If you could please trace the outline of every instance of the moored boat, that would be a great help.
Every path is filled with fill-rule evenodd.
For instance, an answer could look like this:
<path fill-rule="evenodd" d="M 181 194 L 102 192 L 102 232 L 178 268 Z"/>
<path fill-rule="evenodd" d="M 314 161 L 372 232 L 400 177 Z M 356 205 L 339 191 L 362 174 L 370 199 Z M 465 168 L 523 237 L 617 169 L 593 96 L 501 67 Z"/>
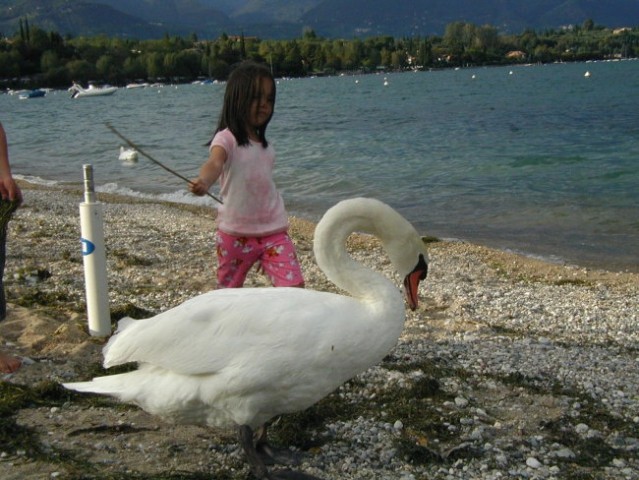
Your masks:
<path fill-rule="evenodd" d="M 95 96 L 99 96 L 112 95 L 117 91 L 117 87 L 110 86 L 98 87 L 91 85 L 86 89 L 76 83 L 74 83 L 69 89 L 72 93 L 73 91 L 72 98 L 78 98 Z"/>
<path fill-rule="evenodd" d="M 19 94 L 19 99 L 23 99 L 38 98 L 43 97 L 46 95 L 46 91 L 41 89 L 33 89 L 35 90 L 26 91 Z"/>

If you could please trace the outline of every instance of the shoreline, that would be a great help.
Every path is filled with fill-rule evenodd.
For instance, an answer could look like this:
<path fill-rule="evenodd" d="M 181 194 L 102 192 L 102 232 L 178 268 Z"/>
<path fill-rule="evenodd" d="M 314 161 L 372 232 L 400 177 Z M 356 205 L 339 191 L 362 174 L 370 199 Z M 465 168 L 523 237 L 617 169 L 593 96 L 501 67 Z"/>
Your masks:
<path fill-rule="evenodd" d="M 304 414 L 284 419 L 273 429 L 285 445 L 292 438 L 303 459 L 300 469 L 327 480 L 448 478 L 491 479 L 507 476 L 519 478 L 639 478 L 639 327 L 639 275 L 559 265 L 467 243 L 442 241 L 429 244 L 430 274 L 420 292 L 420 307 L 408 315 L 399 343 L 383 361 L 344 386 Z M 198 427 L 169 425 L 136 409 L 108 399 L 96 400 L 58 390 L 58 383 L 89 378 L 100 373 L 102 340 L 87 336 L 79 220 L 80 190 L 21 185 L 26 200 L 9 225 L 5 279 L 8 302 L 8 318 L 0 324 L 0 350 L 26 358 L 19 372 L 4 376 L 0 430 L 11 427 L 10 443 L 0 446 L 0 477 L 9 479 L 72 478 L 151 478 L 175 472 L 246 479 L 246 467 L 232 435 Z M 111 317 L 128 315 L 141 319 L 172 307 L 215 286 L 214 215 L 209 208 L 99 194 L 104 210 Z M 292 217 L 290 232 L 296 244 L 308 288 L 335 291 L 312 259 L 312 222 Z M 375 238 L 355 235 L 347 243 L 354 258 L 391 276 L 389 263 Z M 264 278 L 252 271 L 246 286 L 268 286 Z"/>
<path fill-rule="evenodd" d="M 520 246 L 514 246 L 511 241 L 500 239 L 500 237 L 476 239 L 460 237 L 453 235 L 432 235 L 427 228 L 422 234 L 445 243 L 460 243 L 479 246 L 489 249 L 526 258 L 548 264 L 571 268 L 582 268 L 595 271 L 605 271 L 615 274 L 639 274 L 639 263 L 629 264 L 621 260 L 594 260 L 598 257 L 595 253 L 567 256 L 553 253 L 551 245 L 534 252 L 531 243 L 528 248 Z M 159 203 L 178 208 L 191 209 L 214 210 L 215 202 L 205 203 L 209 200 L 205 197 L 197 198 L 195 202 L 186 201 L 175 192 L 171 194 L 157 194 L 137 192 L 120 192 L 110 189 L 101 192 L 98 186 L 95 194 L 110 201 L 137 203 Z M 77 192 L 79 205 L 83 198 L 82 184 L 77 182 L 69 183 L 51 182 L 34 178 L 24 178 L 18 174 L 18 183 L 26 189 Z M 306 221 L 314 225 L 321 217 L 322 213 L 311 209 L 308 205 L 304 207 L 296 207 L 295 203 L 291 202 L 287 209 L 291 218 L 295 221 Z M 629 259 L 631 255 L 627 254 L 624 258 Z"/>

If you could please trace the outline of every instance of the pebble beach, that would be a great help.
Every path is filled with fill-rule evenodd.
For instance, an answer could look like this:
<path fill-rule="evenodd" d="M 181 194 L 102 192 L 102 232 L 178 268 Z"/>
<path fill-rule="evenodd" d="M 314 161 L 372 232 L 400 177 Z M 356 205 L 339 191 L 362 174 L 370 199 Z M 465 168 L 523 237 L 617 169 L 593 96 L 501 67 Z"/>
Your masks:
<path fill-rule="evenodd" d="M 639 274 L 589 269 L 578 266 L 556 264 L 459 241 L 430 241 L 429 277 L 420 288 L 420 307 L 409 313 L 397 347 L 380 363 L 349 382 L 307 412 L 275 420 L 274 435 L 298 454 L 296 469 L 323 479 L 586 479 L 639 479 Z M 78 208 L 83 192 L 72 188 L 35 186 L 21 182 L 25 200 L 9 225 L 5 276 L 9 316 L 0 325 L 0 349 L 25 359 L 22 369 L 0 381 L 0 479 L 115 478 L 245 479 L 250 477 L 233 433 L 194 426 L 168 425 L 134 407 L 124 407 L 114 400 L 88 401 L 81 395 L 63 391 L 59 383 L 86 379 L 99 372 L 103 339 L 88 336 Z M 144 319 L 215 287 L 214 210 L 199 207 L 97 194 L 104 210 L 110 307 L 113 319 L 126 315 Z M 292 217 L 290 231 L 297 247 L 308 289 L 336 291 L 314 262 L 312 251 L 313 223 Z M 360 235 L 349 238 L 349 250 L 358 260 L 400 282 L 376 239 Z M 251 272 L 247 286 L 270 286 L 258 272 Z"/>

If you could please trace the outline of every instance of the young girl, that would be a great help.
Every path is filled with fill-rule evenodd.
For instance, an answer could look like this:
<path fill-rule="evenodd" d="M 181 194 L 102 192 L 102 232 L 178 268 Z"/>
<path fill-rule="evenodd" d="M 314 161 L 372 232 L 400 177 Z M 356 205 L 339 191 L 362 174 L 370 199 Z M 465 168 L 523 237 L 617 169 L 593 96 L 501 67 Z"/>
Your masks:
<path fill-rule="evenodd" d="M 219 177 L 224 204 L 218 209 L 218 230 L 216 236 L 218 264 L 218 288 L 242 288 L 249 269 L 258 261 L 262 270 L 268 275 L 273 285 L 302 287 L 304 282 L 293 243 L 288 235 L 288 216 L 281 196 L 276 188 L 272 177 L 275 155 L 265 136 L 266 129 L 273 115 L 276 92 L 274 79 L 267 67 L 258 63 L 247 61 L 240 64 L 232 72 L 227 82 L 223 105 L 217 129 L 209 149 L 209 158 L 202 166 L 198 176 L 189 186 L 190 191 L 197 195 L 204 195 Z"/>

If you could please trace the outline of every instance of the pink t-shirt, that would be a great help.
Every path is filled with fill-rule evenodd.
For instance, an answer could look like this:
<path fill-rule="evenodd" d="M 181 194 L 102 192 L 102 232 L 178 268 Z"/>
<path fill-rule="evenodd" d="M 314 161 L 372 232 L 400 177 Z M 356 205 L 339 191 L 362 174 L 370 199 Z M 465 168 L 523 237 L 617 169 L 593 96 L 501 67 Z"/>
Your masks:
<path fill-rule="evenodd" d="M 225 203 L 218 208 L 218 228 L 225 233 L 238 236 L 263 236 L 284 231 L 288 229 L 288 216 L 284 206 L 283 200 L 274 183 L 272 176 L 276 153 L 270 144 L 266 149 L 258 142 L 251 141 L 249 146 L 239 146 L 236 139 L 229 129 L 225 129 L 216 134 L 210 147 L 221 146 L 228 155 L 220 178 L 221 194 Z"/>

